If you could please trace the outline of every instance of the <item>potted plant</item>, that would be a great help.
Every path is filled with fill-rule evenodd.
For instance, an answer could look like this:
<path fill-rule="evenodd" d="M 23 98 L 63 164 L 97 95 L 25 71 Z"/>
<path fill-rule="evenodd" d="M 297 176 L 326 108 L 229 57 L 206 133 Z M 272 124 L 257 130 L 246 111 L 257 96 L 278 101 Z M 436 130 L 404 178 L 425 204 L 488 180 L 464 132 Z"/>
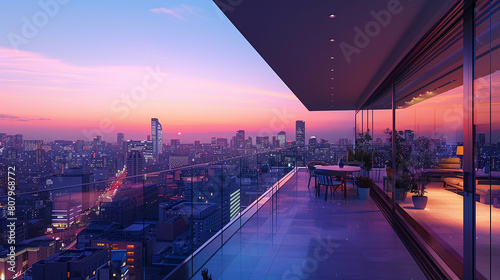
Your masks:
<path fill-rule="evenodd" d="M 361 175 L 366 177 L 369 176 L 369 171 L 372 169 L 373 165 L 371 145 L 372 138 L 370 134 L 370 130 L 365 131 L 367 132 L 362 133 L 358 133 L 356 140 L 355 149 L 356 147 L 355 153 L 350 152 L 349 156 L 350 160 L 352 160 L 361 164 Z"/>
<path fill-rule="evenodd" d="M 403 202 L 407 199 L 406 198 L 408 191 L 410 191 L 415 188 L 416 184 L 415 180 L 411 175 L 410 173 L 403 173 L 397 180 L 396 178 L 395 193 L 395 197 L 396 201 Z"/>
<path fill-rule="evenodd" d="M 412 196 L 412 200 L 415 208 L 418 209 L 425 209 L 428 199 L 427 195 L 426 197 L 425 195 L 426 191 L 425 190 L 426 186 L 429 182 L 429 177 L 420 175 L 418 178 L 417 183 L 411 190 L 411 192 L 416 194 Z"/>
<path fill-rule="evenodd" d="M 371 188 L 374 186 L 374 182 L 373 181 L 370 177 L 365 177 L 361 176 L 356 178 L 355 183 L 358 188 L 358 194 L 360 199 L 363 200 L 368 200 L 370 189 Z"/>

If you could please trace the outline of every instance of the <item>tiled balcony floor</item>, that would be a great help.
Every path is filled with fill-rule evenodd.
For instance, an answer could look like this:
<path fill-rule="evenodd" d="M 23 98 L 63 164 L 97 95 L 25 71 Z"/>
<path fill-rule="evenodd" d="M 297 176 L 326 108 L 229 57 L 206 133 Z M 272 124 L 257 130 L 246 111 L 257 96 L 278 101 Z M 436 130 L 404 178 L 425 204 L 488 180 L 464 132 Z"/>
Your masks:
<path fill-rule="evenodd" d="M 255 214 L 209 261 L 205 266 L 214 279 L 225 279 L 229 280 L 240 279 L 426 279 L 424 275 L 386 220 L 372 201 L 360 201 L 353 190 L 349 191 L 347 200 L 344 200 L 341 192 L 337 193 L 335 198 L 330 198 L 325 202 L 323 192 L 320 198 L 314 196 L 314 187 L 307 188 L 308 173 L 302 169 L 280 189 L 274 204 L 268 203 Z M 202 279 L 200 272 L 192 279 Z"/>

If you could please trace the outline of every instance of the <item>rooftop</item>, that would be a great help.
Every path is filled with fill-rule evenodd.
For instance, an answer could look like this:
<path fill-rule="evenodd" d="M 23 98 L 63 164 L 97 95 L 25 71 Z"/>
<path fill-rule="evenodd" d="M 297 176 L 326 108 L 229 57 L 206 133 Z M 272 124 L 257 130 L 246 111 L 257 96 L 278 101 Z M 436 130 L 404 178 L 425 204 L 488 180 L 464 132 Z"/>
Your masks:
<path fill-rule="evenodd" d="M 86 258 L 95 253 L 103 249 L 93 248 L 85 248 L 87 249 L 79 250 L 66 250 L 53 255 L 45 260 L 44 260 L 40 262 L 47 263 L 64 262 L 80 260 Z"/>

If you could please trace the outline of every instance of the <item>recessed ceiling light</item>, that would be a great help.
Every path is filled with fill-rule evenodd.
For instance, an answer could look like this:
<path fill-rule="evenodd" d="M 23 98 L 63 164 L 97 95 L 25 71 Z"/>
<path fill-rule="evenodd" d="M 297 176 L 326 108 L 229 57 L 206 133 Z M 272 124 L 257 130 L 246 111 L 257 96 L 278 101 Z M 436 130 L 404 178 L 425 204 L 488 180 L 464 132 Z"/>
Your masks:
<path fill-rule="evenodd" d="M 336 39 L 332 38 L 331 37 L 330 42 L 334 42 L 335 40 Z"/>
<path fill-rule="evenodd" d="M 331 69 L 331 72 L 334 72 L 334 69 Z"/>
<path fill-rule="evenodd" d="M 331 14 L 330 13 L 329 18 L 333 18 L 332 19 L 336 17 L 336 14 Z"/>
<path fill-rule="evenodd" d="M 334 58 L 334 56 L 331 56 L 330 59 L 333 60 Z"/>

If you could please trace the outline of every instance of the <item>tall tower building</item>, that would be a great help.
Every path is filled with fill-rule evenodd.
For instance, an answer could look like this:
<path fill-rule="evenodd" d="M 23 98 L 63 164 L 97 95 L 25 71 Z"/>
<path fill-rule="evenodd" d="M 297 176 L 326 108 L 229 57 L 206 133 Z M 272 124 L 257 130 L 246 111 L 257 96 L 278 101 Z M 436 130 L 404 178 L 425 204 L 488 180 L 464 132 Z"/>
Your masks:
<path fill-rule="evenodd" d="M 137 150 L 131 150 L 127 155 L 126 163 L 127 177 L 139 175 L 144 173 L 144 157 L 141 151 Z M 132 178 L 132 182 L 141 182 L 141 177 L 137 177 L 133 179 Z"/>
<path fill-rule="evenodd" d="M 245 131 L 243 130 L 238 130 L 236 134 L 235 143 L 235 148 L 245 148 Z"/>
<path fill-rule="evenodd" d="M 162 151 L 163 143 L 163 134 L 162 127 L 157 118 L 152 118 L 151 121 L 151 139 L 153 143 L 153 156 L 155 160 L 158 158 L 158 154 Z"/>
<path fill-rule="evenodd" d="M 117 133 L 117 144 L 119 147 L 123 147 L 124 137 L 124 133 Z"/>
<path fill-rule="evenodd" d="M 305 145 L 305 121 L 299 120 L 297 120 L 296 123 L 296 145 L 299 147 L 304 147 Z"/>
<path fill-rule="evenodd" d="M 279 147 L 285 147 L 286 143 L 286 132 L 282 131 L 280 131 L 277 135 L 277 140 L 279 143 Z"/>
<path fill-rule="evenodd" d="M 14 135 L 14 147 L 18 149 L 18 150 L 23 148 L 23 135 L 21 134 L 18 134 Z"/>

